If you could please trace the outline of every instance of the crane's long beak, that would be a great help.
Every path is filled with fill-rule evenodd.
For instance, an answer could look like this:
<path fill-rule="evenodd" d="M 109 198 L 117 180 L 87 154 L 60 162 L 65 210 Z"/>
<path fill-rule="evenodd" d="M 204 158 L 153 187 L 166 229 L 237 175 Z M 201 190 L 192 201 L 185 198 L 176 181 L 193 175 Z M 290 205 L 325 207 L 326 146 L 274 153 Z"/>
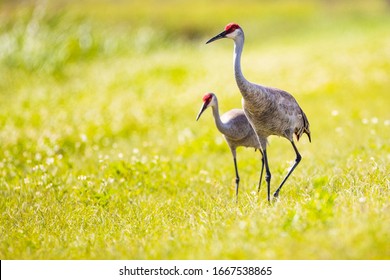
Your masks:
<path fill-rule="evenodd" d="M 225 37 L 227 33 L 228 32 L 224 31 L 219 34 L 210 39 L 206 42 L 206 44 L 210 43 L 216 40 L 218 40 L 224 38 L 225 38 Z"/>
<path fill-rule="evenodd" d="M 197 116 L 196 121 L 198 121 L 198 120 L 202 114 L 207 108 L 207 103 L 206 102 L 204 103 L 203 104 Z"/>

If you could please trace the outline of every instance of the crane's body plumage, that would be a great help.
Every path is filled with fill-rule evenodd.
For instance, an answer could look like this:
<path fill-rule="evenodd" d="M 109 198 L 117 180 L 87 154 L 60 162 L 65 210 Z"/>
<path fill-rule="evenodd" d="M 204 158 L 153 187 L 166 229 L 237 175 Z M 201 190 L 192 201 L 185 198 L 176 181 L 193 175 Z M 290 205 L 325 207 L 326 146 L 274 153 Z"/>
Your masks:
<path fill-rule="evenodd" d="M 239 25 L 232 23 L 226 26 L 224 31 L 207 41 L 207 43 L 224 38 L 228 38 L 233 39 L 234 43 L 233 62 L 235 79 L 242 96 L 242 104 L 245 115 L 256 133 L 261 147 L 265 163 L 266 171 L 266 177 L 268 189 L 268 200 L 270 200 L 270 186 L 271 174 L 269 169 L 266 150 L 267 148 L 267 138 L 271 135 L 275 135 L 284 137 L 290 141 L 297 156 L 294 164 L 274 194 L 274 197 L 277 197 L 282 186 L 300 161 L 301 157 L 294 143 L 293 135 L 295 134 L 298 141 L 304 132 L 308 135 L 309 140 L 311 140 L 309 126 L 309 122 L 305 114 L 298 104 L 294 97 L 286 91 L 249 82 L 242 74 L 241 65 L 241 56 L 243 49 L 245 37 L 243 31 Z"/>
<path fill-rule="evenodd" d="M 211 93 L 207 93 L 203 99 L 204 103 L 197 117 L 197 121 L 201 115 L 208 107 L 212 107 L 213 116 L 217 129 L 221 132 L 227 143 L 231 151 L 234 161 L 236 176 L 236 197 L 237 199 L 240 178 L 239 177 L 236 159 L 236 149 L 241 146 L 258 149 L 261 153 L 261 147 L 256 134 L 242 109 L 233 109 L 220 116 L 219 111 L 218 100 L 215 94 Z M 264 163 L 263 160 L 258 189 L 260 189 Z"/>
<path fill-rule="evenodd" d="M 243 110 L 241 109 L 233 109 L 223 114 L 220 118 L 224 127 L 218 127 L 218 130 L 222 133 L 228 144 L 231 148 L 233 147 L 235 148 L 240 146 L 247 147 L 252 147 L 260 150 L 260 146 L 255 133 L 251 125 L 248 121 Z"/>
<path fill-rule="evenodd" d="M 295 134 L 298 140 L 304 132 L 310 135 L 309 124 L 306 116 L 291 95 L 284 91 L 273 88 L 262 88 L 261 90 L 268 92 L 263 96 L 255 93 L 247 98 L 243 98 L 242 103 L 243 108 L 246 115 L 259 136 L 264 139 L 271 135 L 275 135 L 284 137 L 293 142 L 293 135 Z M 262 143 L 263 146 L 266 143 Z"/>

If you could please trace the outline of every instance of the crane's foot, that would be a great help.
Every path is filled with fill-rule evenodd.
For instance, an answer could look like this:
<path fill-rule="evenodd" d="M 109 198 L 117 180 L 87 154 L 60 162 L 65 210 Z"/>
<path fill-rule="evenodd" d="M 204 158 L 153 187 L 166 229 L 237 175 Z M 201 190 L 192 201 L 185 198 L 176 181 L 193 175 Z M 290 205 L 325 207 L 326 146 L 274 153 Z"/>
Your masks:
<path fill-rule="evenodd" d="M 279 200 L 279 191 L 276 191 L 273 196 L 273 201 L 275 201 L 275 202 Z"/>

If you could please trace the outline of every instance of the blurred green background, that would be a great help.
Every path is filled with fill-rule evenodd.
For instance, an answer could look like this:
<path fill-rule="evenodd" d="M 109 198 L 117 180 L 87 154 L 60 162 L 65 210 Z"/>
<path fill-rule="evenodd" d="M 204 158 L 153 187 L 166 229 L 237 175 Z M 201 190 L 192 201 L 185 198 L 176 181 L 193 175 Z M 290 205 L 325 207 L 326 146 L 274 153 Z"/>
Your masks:
<path fill-rule="evenodd" d="M 0 5 L 0 207 L 0 259 L 388 259 L 390 255 L 389 173 L 390 159 L 390 3 L 384 0 L 362 1 L 294 1 L 290 0 L 268 1 L 180 1 L 176 0 L 110 1 L 2 1 Z M 234 80 L 232 66 L 233 43 L 227 39 L 206 46 L 205 41 L 220 32 L 228 22 L 238 22 L 245 32 L 246 40 L 242 61 L 243 74 L 251 81 L 284 89 L 293 94 L 309 118 L 313 142 L 302 139 L 298 147 L 304 159 L 284 187 L 279 202 L 268 205 L 264 188 L 257 194 L 256 187 L 261 158 L 251 149 L 240 149 L 238 155 L 241 183 L 239 204 L 234 200 L 234 168 L 230 152 L 208 112 L 196 123 L 195 119 L 205 92 L 215 92 L 219 98 L 221 112 L 241 107 L 241 98 Z M 278 185 L 295 157 L 290 145 L 285 139 L 271 137 L 269 152 L 273 189 Z"/>

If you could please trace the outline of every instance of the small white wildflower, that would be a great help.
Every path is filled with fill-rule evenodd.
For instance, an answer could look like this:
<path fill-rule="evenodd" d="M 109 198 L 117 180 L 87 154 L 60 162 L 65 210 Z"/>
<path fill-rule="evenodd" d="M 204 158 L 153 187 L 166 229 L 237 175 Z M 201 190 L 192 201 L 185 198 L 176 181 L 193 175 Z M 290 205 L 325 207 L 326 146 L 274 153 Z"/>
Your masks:
<path fill-rule="evenodd" d="M 215 141 L 214 141 L 216 145 L 222 145 L 224 142 L 223 138 L 218 135 L 219 136 L 215 137 Z"/>
<path fill-rule="evenodd" d="M 81 134 L 80 136 L 81 140 L 83 143 L 87 142 L 88 139 L 86 135 L 85 134 Z"/>
<path fill-rule="evenodd" d="M 202 175 L 208 175 L 209 174 L 207 170 L 202 170 L 204 169 L 200 170 L 199 174 L 200 173 Z"/>
<path fill-rule="evenodd" d="M 54 158 L 52 157 L 50 157 L 46 159 L 46 164 L 49 165 L 50 165 L 54 163 Z"/>
<path fill-rule="evenodd" d="M 85 181 L 87 178 L 88 177 L 84 175 L 80 175 L 76 178 L 81 181 Z"/>

